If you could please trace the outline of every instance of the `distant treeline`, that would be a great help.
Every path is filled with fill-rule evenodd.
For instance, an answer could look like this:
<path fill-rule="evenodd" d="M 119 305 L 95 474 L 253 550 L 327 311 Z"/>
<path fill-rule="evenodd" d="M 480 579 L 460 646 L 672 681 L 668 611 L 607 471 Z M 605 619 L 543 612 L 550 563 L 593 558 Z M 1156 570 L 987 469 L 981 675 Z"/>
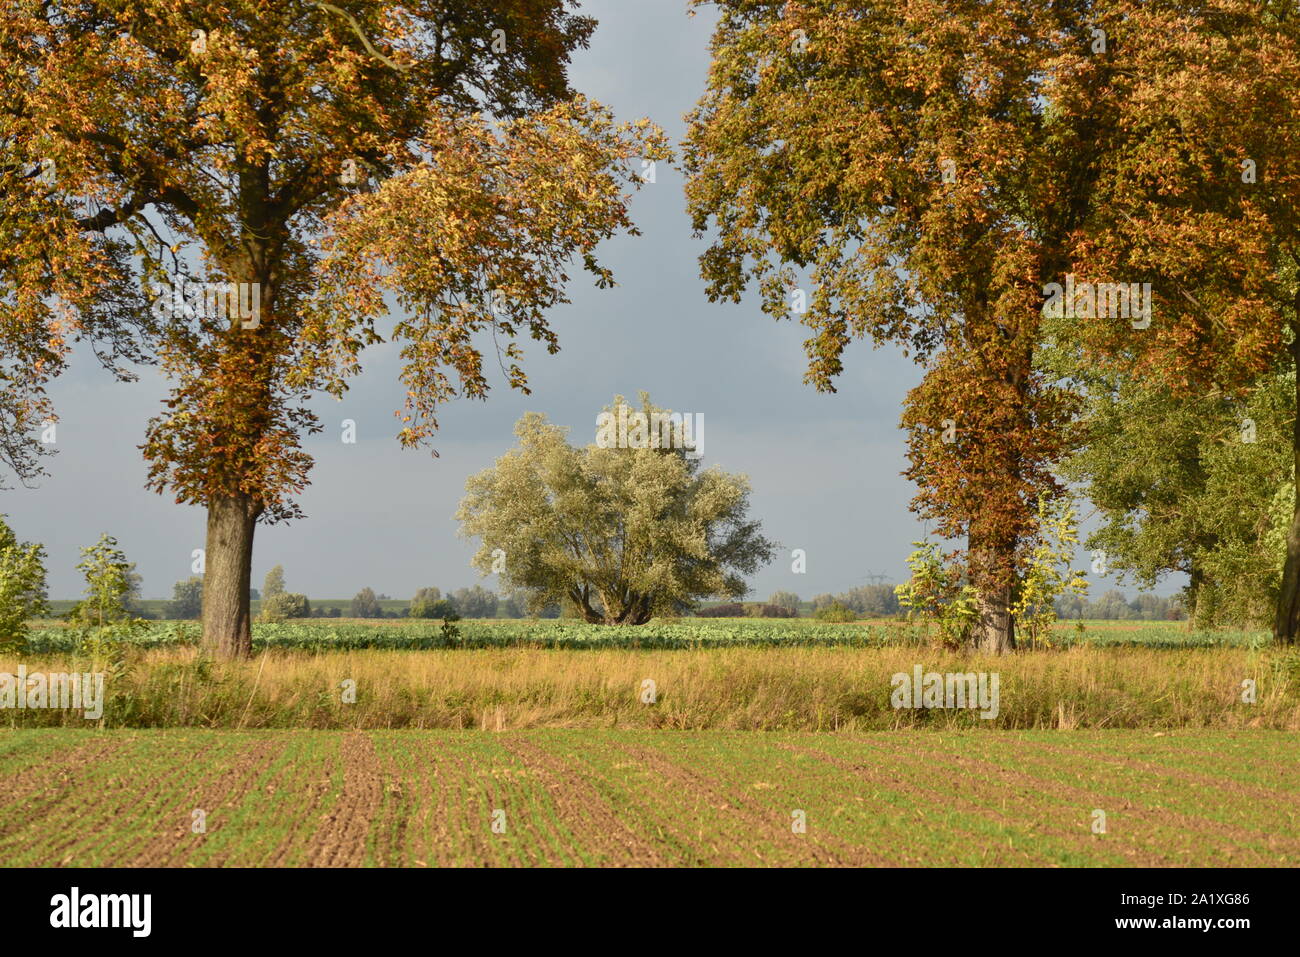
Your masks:
<path fill-rule="evenodd" d="M 349 601 L 334 603 L 319 601 L 313 604 L 305 595 L 283 591 L 283 570 L 277 565 L 269 574 L 262 590 L 250 589 L 250 597 L 259 616 L 265 620 L 312 618 L 353 618 L 376 619 L 427 618 L 431 619 L 458 618 L 468 619 L 499 618 L 517 619 L 529 617 L 524 600 L 514 596 L 501 596 L 478 585 L 444 593 L 437 587 L 420 588 L 409 601 L 398 601 L 369 587 L 363 588 Z M 132 611 L 137 617 L 182 620 L 200 619 L 202 610 L 202 577 L 195 576 L 175 584 L 172 601 L 145 601 L 133 598 L 128 599 Z M 560 608 L 552 607 L 541 610 L 538 618 L 559 618 Z"/>
<path fill-rule="evenodd" d="M 1187 618 L 1186 610 L 1178 596 L 1159 596 L 1143 593 L 1130 600 L 1121 591 L 1111 589 L 1093 601 L 1071 594 L 1056 599 L 1055 608 L 1060 619 L 1097 619 L 1158 620 L 1180 621 Z"/>
<path fill-rule="evenodd" d="M 1140 620 L 1186 620 L 1186 609 L 1178 596 L 1157 596 L 1144 592 L 1131 599 L 1118 590 L 1112 589 L 1092 600 L 1067 593 L 1054 604 L 1058 615 L 1061 619 Z M 873 584 L 855 587 L 838 594 L 825 593 L 814 596 L 810 602 L 812 615 L 823 613 L 838 606 L 852 611 L 859 617 L 885 617 L 902 613 L 893 584 Z M 798 611 L 803 606 L 799 596 L 791 592 L 777 591 L 768 602 Z"/>
<path fill-rule="evenodd" d="M 855 587 L 839 594 L 826 593 L 817 595 L 811 599 L 813 614 L 837 604 L 849 609 L 864 617 L 886 616 L 898 614 L 901 610 L 895 591 L 895 586 L 888 584 L 874 584 Z"/>
<path fill-rule="evenodd" d="M 518 619 L 531 617 L 522 598 L 509 595 L 503 596 L 477 585 L 443 593 L 436 587 L 420 588 L 410 600 L 399 600 L 364 587 L 349 602 L 311 602 L 303 595 L 275 591 L 266 598 L 253 588 L 250 596 L 259 605 L 254 610 L 269 618 L 326 618 L 403 619 L 407 618 Z M 847 609 L 860 618 L 885 617 L 902 614 L 893 584 L 875 584 L 855 587 L 837 594 L 821 593 L 806 602 L 793 592 L 777 590 L 767 602 L 727 603 L 703 607 L 694 614 L 700 617 L 798 617 L 806 613 L 820 618 L 837 609 Z M 1092 601 L 1071 594 L 1059 598 L 1054 606 L 1060 619 L 1143 620 L 1185 621 L 1187 613 L 1178 596 L 1159 596 L 1143 593 L 1131 599 L 1113 588 Z M 131 594 L 125 601 L 136 618 L 177 620 L 198 619 L 202 611 L 202 579 L 198 576 L 176 583 L 172 600 L 143 600 Z M 76 602 L 50 601 L 52 614 L 67 613 Z M 544 609 L 536 616 L 545 619 L 561 618 L 561 608 L 553 606 Z"/>

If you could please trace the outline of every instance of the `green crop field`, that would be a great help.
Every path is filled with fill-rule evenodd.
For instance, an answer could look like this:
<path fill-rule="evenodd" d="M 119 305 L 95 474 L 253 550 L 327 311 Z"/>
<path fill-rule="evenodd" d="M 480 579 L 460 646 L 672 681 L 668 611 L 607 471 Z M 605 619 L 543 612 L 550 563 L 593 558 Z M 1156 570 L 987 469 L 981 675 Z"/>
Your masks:
<path fill-rule="evenodd" d="M 1300 858 L 1300 734 L 1276 732 L 1005 732 L 832 734 L 549 730 L 505 733 L 406 731 L 71 731 L 0 731 L 0 859 L 11 865 L 249 865 L 391 866 L 508 865 L 1236 865 L 1297 866 Z"/>
<path fill-rule="evenodd" d="M 327 650 L 538 647 L 562 649 L 643 648 L 678 649 L 749 646 L 829 646 L 878 647 L 901 644 L 926 644 L 930 636 L 923 628 L 901 620 L 874 619 L 850 623 L 829 623 L 810 619 L 685 619 L 656 620 L 636 628 L 613 628 L 570 620 L 463 620 L 456 623 L 456 637 L 444 637 L 440 621 L 400 619 L 291 620 L 279 623 L 253 623 L 253 647 L 321 651 Z M 1269 641 L 1266 631 L 1227 630 L 1191 632 L 1181 623 L 1136 621 L 1057 622 L 1050 639 L 1053 648 L 1080 645 L 1164 648 L 1262 647 Z M 145 648 L 196 645 L 199 639 L 199 623 L 186 621 L 147 621 L 132 644 Z M 35 621 L 26 647 L 33 653 L 67 652 L 75 649 L 78 636 L 63 622 Z"/>
<path fill-rule="evenodd" d="M 942 648 L 920 629 L 888 619 L 839 625 L 808 620 L 680 619 L 625 630 L 565 621 L 464 621 L 450 637 L 435 621 L 295 621 L 255 625 L 253 658 L 222 662 L 203 652 L 194 622 L 152 622 L 130 641 L 91 648 L 65 623 L 35 627 L 22 654 L 0 653 L 0 673 L 78 673 L 107 670 L 100 714 L 91 720 L 74 708 L 5 708 L 0 714 L 0 859 L 9 865 L 323 866 L 584 865 L 1241 865 L 1295 867 L 1300 853 L 1300 657 L 1252 632 L 1193 632 L 1165 622 L 1063 623 L 1045 650 L 995 657 Z M 997 712 L 896 707 L 890 677 L 918 666 L 944 673 L 996 672 L 1001 692 Z"/>

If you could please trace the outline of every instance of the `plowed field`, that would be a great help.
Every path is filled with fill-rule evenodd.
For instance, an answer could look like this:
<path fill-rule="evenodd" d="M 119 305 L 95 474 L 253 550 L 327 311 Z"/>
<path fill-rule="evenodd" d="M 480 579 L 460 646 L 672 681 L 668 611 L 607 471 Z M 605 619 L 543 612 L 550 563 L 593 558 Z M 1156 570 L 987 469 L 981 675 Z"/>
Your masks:
<path fill-rule="evenodd" d="M 0 861 L 8 865 L 317 866 L 641 865 L 1232 865 L 1297 866 L 1300 853 L 1300 735 L 1283 732 L 887 732 L 862 734 L 630 731 L 86 731 L 36 729 L 0 731 Z"/>

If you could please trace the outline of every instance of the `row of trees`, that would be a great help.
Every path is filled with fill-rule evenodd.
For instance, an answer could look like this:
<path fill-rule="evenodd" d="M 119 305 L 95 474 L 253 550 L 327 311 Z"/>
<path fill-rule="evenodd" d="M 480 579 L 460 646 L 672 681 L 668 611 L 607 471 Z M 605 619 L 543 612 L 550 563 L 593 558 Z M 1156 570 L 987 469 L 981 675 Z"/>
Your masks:
<path fill-rule="evenodd" d="M 1294 4 L 1253 0 L 997 0 L 979 4 L 699 1 L 720 7 L 707 88 L 690 120 L 685 152 L 692 223 L 713 242 L 700 259 L 710 298 L 738 300 L 754 285 L 768 313 L 807 324 L 808 382 L 831 392 L 851 339 L 902 345 L 926 370 L 903 408 L 915 511 L 961 548 L 948 555 L 975 597 L 978 645 L 992 652 L 1012 648 L 1032 557 L 1042 543 L 1041 502 L 1062 496 L 1073 453 L 1113 438 L 1096 402 L 1141 382 L 1180 400 L 1219 395 L 1233 409 L 1277 383 L 1294 410 L 1300 346 L 1300 87 L 1300 13 Z M 595 27 L 560 0 L 377 0 L 339 17 L 321 4 L 277 0 L 212 23 L 203 4 L 56 2 L 7 5 L 0 21 L 0 281 L 0 458 L 22 476 L 40 471 L 36 427 L 53 415 L 45 389 L 81 339 L 122 379 L 136 362 L 155 362 L 177 385 L 144 437 L 150 487 L 208 510 L 203 639 L 224 655 L 251 653 L 249 592 L 255 524 L 293 518 L 312 464 L 299 439 L 320 427 L 306 401 L 315 392 L 341 396 L 393 300 L 405 309 L 386 337 L 400 343 L 407 399 L 398 440 L 411 447 L 429 439 L 444 400 L 488 393 L 478 341 L 497 341 L 511 385 L 527 390 L 517 340 L 525 335 L 558 349 L 545 310 L 566 300 L 568 261 L 578 258 L 603 287 L 612 279 L 592 253 L 599 240 L 633 229 L 626 206 L 641 164 L 670 158 L 662 133 L 645 121 L 623 126 L 568 86 L 567 63 Z M 1186 538 L 1162 538 L 1140 489 L 1103 505 L 1119 538 L 1114 567 L 1191 575 L 1196 610 L 1271 602 L 1276 639 L 1292 643 L 1300 630 L 1300 423 L 1259 435 L 1278 444 L 1288 515 L 1224 530 L 1213 524 L 1217 474 L 1202 443 L 1183 483 L 1157 476 L 1159 491 L 1201 505 Z M 754 530 L 730 567 L 698 560 L 699 545 L 648 532 L 631 590 L 600 578 L 595 554 L 554 540 L 537 549 L 486 516 L 512 507 L 487 479 L 472 485 L 461 521 L 508 555 L 509 578 L 539 603 L 569 602 L 589 620 L 634 624 L 684 607 L 679 594 L 734 594 L 731 581 L 766 554 Z M 261 309 L 241 322 L 198 308 L 161 322 L 150 290 L 186 280 L 257 288 Z M 609 457 L 569 455 L 533 492 L 670 461 L 621 449 Z M 1146 298 L 1099 314 L 1095 295 L 1049 315 L 1049 286 L 1144 289 Z M 617 526 L 629 509 L 655 510 L 648 493 L 616 501 L 595 495 L 591 518 Z M 709 475 L 679 471 L 629 479 L 697 484 L 692 507 L 713 508 Z M 527 420 L 520 457 L 560 448 L 542 420 Z M 1269 570 L 1259 596 L 1236 594 L 1232 571 L 1244 564 Z M 1078 461 L 1084 492 L 1106 497 L 1094 466 Z M 670 563 L 685 567 L 685 590 L 658 585 Z M 1285 560 L 1275 574 L 1270 549 L 1278 531 Z M 568 577 L 536 572 L 569 563 Z"/>
<path fill-rule="evenodd" d="M 407 608 L 386 612 L 381 603 L 388 597 L 376 594 L 370 587 L 362 588 L 347 606 L 348 617 L 359 618 L 409 617 L 414 618 L 520 618 L 525 616 L 523 604 L 511 595 L 501 599 L 493 592 L 477 585 L 470 588 L 461 588 L 444 596 L 437 587 L 419 589 Z M 304 594 L 286 592 L 283 567 L 278 564 L 267 573 L 261 593 L 261 613 L 263 620 L 274 621 L 292 618 L 342 617 L 343 609 L 336 607 L 313 607 Z M 194 576 L 175 585 L 173 599 L 164 608 L 165 617 L 181 619 L 201 618 L 202 598 L 202 577 Z M 252 598 L 259 594 L 254 588 Z"/>
<path fill-rule="evenodd" d="M 26 633 L 26 620 L 49 615 L 44 549 L 40 544 L 20 542 L 0 515 L 0 647 L 15 647 Z M 67 616 L 74 620 L 95 620 L 101 624 L 149 617 L 140 604 L 140 577 L 110 536 L 103 536 L 97 544 L 83 550 L 81 569 L 87 575 L 87 596 Z M 525 618 L 525 603 L 476 586 L 443 595 L 437 587 L 419 589 L 407 608 L 386 615 L 373 589 L 363 588 L 353 600 L 348 612 L 352 618 L 410 617 L 415 618 Z M 1175 620 L 1186 616 L 1179 601 L 1143 594 L 1130 601 L 1114 589 L 1093 602 L 1069 593 L 1056 601 L 1056 611 L 1062 618 Z M 829 610 L 846 610 L 863 617 L 898 613 L 899 605 L 892 585 L 865 585 L 837 595 L 823 594 L 812 598 L 814 615 Z M 274 621 L 286 618 L 341 617 L 341 608 L 313 608 L 304 596 L 286 592 L 283 568 L 277 565 L 268 572 L 262 590 L 264 619 Z M 765 605 L 726 604 L 698 612 L 703 616 L 798 616 L 802 599 L 791 591 L 776 591 Z M 202 579 L 197 576 L 176 583 L 173 600 L 164 607 L 163 618 L 194 619 L 201 613 Z M 543 617 L 558 617 L 560 607 L 543 608 Z"/>
<path fill-rule="evenodd" d="M 842 593 L 833 595 L 828 593 L 815 596 L 811 601 L 814 613 L 837 604 L 849 609 L 864 617 L 893 615 L 901 611 L 893 585 L 871 584 L 852 588 Z"/>
<path fill-rule="evenodd" d="M 799 617 L 799 610 L 785 605 L 770 603 L 747 603 L 729 602 L 698 609 L 695 613 L 700 618 L 729 618 L 740 617 L 763 618 L 790 618 Z"/>
<path fill-rule="evenodd" d="M 1187 613 L 1181 601 L 1175 597 L 1140 594 L 1130 600 L 1120 591 L 1112 589 L 1093 600 L 1072 592 L 1061 595 L 1055 602 L 1055 613 L 1062 619 L 1112 619 L 1168 621 L 1187 619 Z M 838 606 L 850 610 L 860 617 L 886 616 L 899 614 L 901 610 L 895 589 L 893 585 L 873 584 L 853 588 L 836 596 L 828 593 L 815 596 L 811 601 L 813 613 Z M 774 604 L 780 604 L 797 611 L 800 606 L 799 597 L 792 592 L 778 591 L 768 600 Z"/>
<path fill-rule="evenodd" d="M 823 593 L 814 596 L 810 601 L 814 613 L 836 605 L 854 612 L 863 617 L 893 615 L 898 613 L 900 609 L 894 586 L 882 584 L 871 584 L 852 588 L 840 594 Z M 798 614 L 803 604 L 797 593 L 779 589 L 770 596 L 769 603 L 787 608 Z"/>
<path fill-rule="evenodd" d="M 407 607 L 386 613 L 381 604 L 382 599 L 369 588 L 362 589 L 351 601 L 350 616 L 360 618 L 405 617 L 431 619 L 522 617 L 516 603 L 511 599 L 500 600 L 494 592 L 477 585 L 470 588 L 461 588 L 444 596 L 438 587 L 419 588 Z"/>
<path fill-rule="evenodd" d="M 1055 612 L 1061 619 L 1097 619 L 1120 620 L 1170 621 L 1185 620 L 1188 616 L 1179 598 L 1141 594 L 1130 600 L 1122 592 L 1113 589 L 1092 600 L 1076 594 L 1064 594 L 1055 601 Z"/>

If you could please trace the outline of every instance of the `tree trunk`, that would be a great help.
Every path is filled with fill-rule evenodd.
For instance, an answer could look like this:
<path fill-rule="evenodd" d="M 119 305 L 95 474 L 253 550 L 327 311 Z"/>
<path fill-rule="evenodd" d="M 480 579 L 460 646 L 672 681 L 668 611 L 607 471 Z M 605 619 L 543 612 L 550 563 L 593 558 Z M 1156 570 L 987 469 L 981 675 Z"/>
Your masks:
<path fill-rule="evenodd" d="M 1287 550 L 1274 626 L 1274 638 L 1277 643 L 1286 645 L 1295 644 L 1300 626 L 1300 495 L 1298 495 L 1286 541 Z"/>
<path fill-rule="evenodd" d="M 625 603 L 617 614 L 610 616 L 607 620 L 607 624 L 628 625 L 642 625 L 650 619 L 651 601 L 651 596 L 634 593 L 630 593 Z"/>
<path fill-rule="evenodd" d="M 1002 654 L 1015 649 L 1014 619 L 1011 613 L 1012 596 L 1010 587 L 1004 587 L 986 594 L 981 592 L 979 603 L 980 620 L 977 626 L 976 637 L 976 649 L 984 653 L 993 654 Z"/>
<path fill-rule="evenodd" d="M 604 617 L 594 611 L 590 604 L 591 588 L 585 585 L 580 588 L 571 588 L 568 593 L 569 599 L 578 613 L 587 623 L 596 624 L 606 623 Z"/>
<path fill-rule="evenodd" d="M 986 538 L 973 536 L 968 539 L 968 577 L 978 594 L 977 607 L 978 619 L 974 624 L 972 638 L 975 649 L 986 654 L 1003 654 L 1016 648 L 1012 610 L 1015 594 L 1016 568 L 1014 544 L 1002 539 L 990 543 Z"/>
<path fill-rule="evenodd" d="M 1286 540 L 1286 555 L 1274 625 L 1274 639 L 1276 643 L 1287 645 L 1295 644 L 1300 626 L 1300 327 L 1293 326 L 1293 341 L 1291 347 L 1294 368 L 1297 372 L 1296 385 L 1296 415 L 1293 421 L 1293 480 L 1295 487 L 1295 494 L 1293 498 L 1293 513 Z"/>
<path fill-rule="evenodd" d="M 202 635 L 204 647 L 218 656 L 226 658 L 246 658 L 252 655 L 250 600 L 251 564 L 255 524 L 260 510 L 249 496 L 240 495 L 213 499 L 208 505 L 208 515 L 202 613 Z"/>
<path fill-rule="evenodd" d="M 1196 630 L 1198 618 L 1198 608 L 1200 601 L 1200 595 L 1203 582 L 1203 574 L 1198 566 L 1192 564 L 1188 570 L 1189 577 L 1187 617 L 1185 630 L 1190 633 Z"/>

